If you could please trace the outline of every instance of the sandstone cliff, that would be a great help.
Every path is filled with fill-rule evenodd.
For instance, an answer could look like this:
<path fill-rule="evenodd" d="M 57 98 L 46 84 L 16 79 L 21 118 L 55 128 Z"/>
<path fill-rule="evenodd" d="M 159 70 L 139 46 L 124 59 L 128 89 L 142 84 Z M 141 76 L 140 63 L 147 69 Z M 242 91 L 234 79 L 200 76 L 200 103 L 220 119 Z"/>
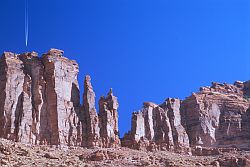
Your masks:
<path fill-rule="evenodd" d="M 132 126 L 130 131 L 126 134 L 122 140 L 122 145 L 128 147 L 136 149 L 157 150 L 173 150 L 177 152 L 188 152 L 190 147 L 197 151 L 196 146 L 203 146 L 205 151 L 206 147 L 213 147 L 217 148 L 224 147 L 231 147 L 241 149 L 249 149 L 250 145 L 250 135 L 249 131 L 250 125 L 250 112 L 249 108 L 250 104 L 249 95 L 249 82 L 244 82 L 236 81 L 233 85 L 224 83 L 222 84 L 213 82 L 211 87 L 201 87 L 199 92 L 193 94 L 181 102 L 177 99 L 168 98 L 163 104 L 159 105 L 151 103 L 144 103 L 144 108 L 138 112 L 132 114 Z M 206 149 L 209 151 L 214 150 L 212 149 Z"/>
<path fill-rule="evenodd" d="M 184 153 L 192 153 L 196 155 L 203 155 L 218 154 L 227 147 L 230 149 L 250 149 L 250 81 L 244 82 L 237 81 L 233 84 L 219 83 L 213 82 L 211 86 L 201 87 L 199 92 L 194 93 L 182 101 L 174 98 L 168 98 L 161 104 L 157 104 L 150 102 L 145 102 L 142 109 L 132 114 L 131 130 L 120 140 L 118 124 L 118 100 L 111 89 L 106 96 L 101 96 L 98 102 L 99 112 L 96 108 L 96 99 L 90 76 L 87 75 L 84 80 L 83 102 L 80 104 L 80 92 L 77 78 L 79 70 L 78 64 L 74 61 L 70 60 L 63 56 L 63 50 L 52 49 L 48 52 L 40 57 L 35 52 L 20 54 L 5 52 L 0 59 L 0 137 L 19 142 L 33 144 L 79 146 L 90 148 L 101 147 L 110 148 L 114 148 L 122 146 L 140 150 L 147 150 L 151 151 L 160 150 L 165 150 Z"/>
<path fill-rule="evenodd" d="M 118 135 L 118 116 L 117 111 L 118 105 L 117 98 L 111 93 L 100 102 L 101 115 L 98 116 L 95 106 L 95 94 L 91 85 L 89 76 L 86 76 L 84 84 L 83 107 L 80 103 L 80 94 L 77 77 L 79 70 L 78 64 L 74 61 L 70 60 L 63 56 L 63 51 L 52 48 L 49 52 L 39 57 L 36 52 L 21 54 L 16 54 L 5 51 L 0 60 L 1 67 L 0 68 L 0 91 L 0 137 L 25 143 L 36 144 L 61 145 L 77 146 L 92 147 L 96 146 L 107 147 L 119 146 L 120 142 Z"/>

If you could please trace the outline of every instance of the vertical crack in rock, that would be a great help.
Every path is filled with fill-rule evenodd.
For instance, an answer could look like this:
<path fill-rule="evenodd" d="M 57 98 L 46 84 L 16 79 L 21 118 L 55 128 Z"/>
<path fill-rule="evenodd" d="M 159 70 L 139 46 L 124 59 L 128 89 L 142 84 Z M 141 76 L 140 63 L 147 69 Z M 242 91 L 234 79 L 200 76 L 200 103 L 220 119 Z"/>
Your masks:
<path fill-rule="evenodd" d="M 30 118 L 32 123 L 30 126 L 31 126 L 31 133 L 27 142 L 34 144 L 39 144 L 40 142 L 40 134 L 44 132 L 42 130 L 41 133 L 40 132 L 40 128 L 46 123 L 42 122 L 42 126 L 40 126 L 41 122 L 41 111 L 44 105 L 44 91 L 45 85 L 44 76 L 44 67 L 40 59 L 39 58 L 37 53 L 33 52 L 29 53 L 27 53 L 19 55 L 19 57 L 23 63 L 24 64 L 24 68 L 25 77 L 30 79 L 29 80 L 28 85 L 24 92 L 24 96 L 27 100 L 24 101 L 31 101 L 28 103 L 26 103 L 25 108 L 30 108 L 28 109 L 24 109 L 24 111 L 29 110 L 27 111 L 32 111 L 32 114 Z"/>
<path fill-rule="evenodd" d="M 181 103 L 179 99 L 169 98 L 160 106 L 167 112 L 169 119 L 172 131 L 172 135 L 173 139 L 175 152 L 188 152 L 190 148 L 189 147 L 189 139 L 185 129 L 181 123 L 182 117 L 181 119 L 180 107 L 180 103 Z"/>

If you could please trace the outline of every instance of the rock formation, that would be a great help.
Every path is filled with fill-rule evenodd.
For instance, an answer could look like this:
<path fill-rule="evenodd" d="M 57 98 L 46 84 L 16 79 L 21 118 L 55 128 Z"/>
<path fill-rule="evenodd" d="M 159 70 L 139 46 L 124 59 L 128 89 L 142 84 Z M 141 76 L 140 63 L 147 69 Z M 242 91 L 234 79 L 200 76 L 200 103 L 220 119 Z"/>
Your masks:
<path fill-rule="evenodd" d="M 175 150 L 177 152 L 182 150 L 183 151 L 188 151 L 189 147 L 189 140 L 188 136 L 184 127 L 182 126 L 181 121 L 180 105 L 181 103 L 179 99 L 169 98 L 160 106 L 166 111 L 167 111 L 171 127 L 173 139 Z"/>
<path fill-rule="evenodd" d="M 46 104 L 46 106 L 43 117 L 47 117 L 45 119 L 46 123 L 43 124 L 45 132 L 41 136 L 41 142 L 56 145 L 60 144 L 73 145 L 77 145 L 81 144 L 77 132 L 79 127 L 77 114 L 79 113 L 80 105 L 79 96 L 80 98 L 77 77 L 79 70 L 78 64 L 74 61 L 69 60 L 63 56 L 63 51 L 52 49 L 47 53 L 42 56 L 42 62 L 44 66 L 45 92 L 45 96 L 44 100 Z"/>
<path fill-rule="evenodd" d="M 78 70 L 78 66 L 75 61 L 71 61 L 62 56 L 63 52 L 55 49 L 52 49 L 40 59 L 35 52 L 18 55 L 11 53 L 4 53 L 1 59 L 1 81 L 0 85 L 1 89 L 0 115 L 1 137 L 22 142 L 36 144 L 52 144 L 57 145 L 61 144 L 70 145 L 77 145 L 77 115 L 80 106 L 79 99 L 79 92 L 77 78 Z"/>
<path fill-rule="evenodd" d="M 244 82 L 237 81 L 233 84 L 219 83 L 213 82 L 211 86 L 201 87 L 199 92 L 194 93 L 189 97 L 182 101 L 174 98 L 168 98 L 161 104 L 155 104 L 151 102 L 145 102 L 141 110 L 132 114 L 132 125 L 131 129 L 120 141 L 118 125 L 118 111 L 119 104 L 111 88 L 106 97 L 102 96 L 98 102 L 99 108 L 99 112 L 97 112 L 96 105 L 95 93 L 91 84 L 91 78 L 87 75 L 84 81 L 83 103 L 80 105 L 80 94 L 77 77 L 79 70 L 78 64 L 74 61 L 70 60 L 63 56 L 63 50 L 52 49 L 41 57 L 35 52 L 20 54 L 5 52 L 0 59 L 0 137 L 19 142 L 33 144 L 79 146 L 90 148 L 98 147 L 115 148 L 122 146 L 140 150 L 147 150 L 151 151 L 162 150 L 166 150 L 181 153 L 192 153 L 195 155 L 216 155 L 228 150 L 249 149 L 250 145 L 250 81 Z"/>
<path fill-rule="evenodd" d="M 194 93 L 189 97 L 183 101 L 182 106 L 183 123 L 186 127 L 190 142 L 191 145 L 212 146 L 235 145 L 244 144 L 248 139 L 249 134 L 245 133 L 249 127 L 247 124 L 250 120 L 246 112 L 249 107 L 250 101 L 245 98 L 245 91 L 244 84 L 237 81 L 234 85 L 226 84 L 212 83 L 212 87 L 202 87 L 200 92 Z"/>
<path fill-rule="evenodd" d="M 183 101 L 169 98 L 161 105 L 157 105 L 153 103 L 144 103 L 144 107 L 141 111 L 132 113 L 132 126 L 130 131 L 126 133 L 122 141 L 122 146 L 138 149 L 155 150 L 173 150 L 177 152 L 189 152 L 191 147 L 199 146 L 206 147 L 237 147 L 240 149 L 247 149 L 250 145 L 250 111 L 249 107 L 250 103 L 249 97 L 249 82 L 244 82 L 236 81 L 233 85 L 224 83 L 224 84 L 213 82 L 211 87 L 201 87 L 200 92 L 194 93 Z"/>
<path fill-rule="evenodd" d="M 93 88 L 91 84 L 91 80 L 90 76 L 86 76 L 85 79 L 84 84 L 83 107 L 83 119 L 82 123 L 83 127 L 83 146 L 86 147 L 116 147 L 120 146 L 119 132 L 118 127 L 118 114 L 117 110 L 119 105 L 117 98 L 113 95 L 112 88 L 106 97 L 102 96 L 99 101 L 99 116 L 95 107 L 95 94 Z"/>
<path fill-rule="evenodd" d="M 100 146 L 101 145 L 100 140 L 100 133 L 99 120 L 97 112 L 95 108 L 95 94 L 93 90 L 93 88 L 91 84 L 91 80 L 90 76 L 86 76 L 84 82 L 84 86 L 83 105 L 84 112 L 83 130 L 83 146 L 90 147 Z"/>
<path fill-rule="evenodd" d="M 118 114 L 117 110 L 119 106 L 117 98 L 113 94 L 112 90 L 111 88 L 107 96 L 107 97 L 102 96 L 99 101 L 99 110 L 100 130 L 100 134 L 102 141 L 103 147 L 116 147 L 120 145 L 119 133 L 118 126 Z"/>
<path fill-rule="evenodd" d="M 122 140 L 122 146 L 128 147 L 136 149 L 157 150 L 167 150 L 181 152 L 189 152 L 189 141 L 188 137 L 184 128 L 181 124 L 180 109 L 180 99 L 167 99 L 163 104 L 159 105 L 149 102 L 144 102 L 144 107 L 141 111 L 133 113 L 132 120 L 132 124 L 131 131 L 126 134 Z"/>

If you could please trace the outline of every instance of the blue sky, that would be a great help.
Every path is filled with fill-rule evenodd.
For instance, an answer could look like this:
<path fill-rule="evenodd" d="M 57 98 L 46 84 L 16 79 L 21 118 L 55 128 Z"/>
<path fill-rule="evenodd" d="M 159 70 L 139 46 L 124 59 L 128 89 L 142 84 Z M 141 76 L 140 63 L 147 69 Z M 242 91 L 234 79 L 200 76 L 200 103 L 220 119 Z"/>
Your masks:
<path fill-rule="evenodd" d="M 232 83 L 236 80 L 250 80 L 250 40 L 250 6 L 248 1 L 240 0 L 161 0 L 56 0 L 43 0 L 29 1 L 29 40 L 28 47 L 25 47 L 24 22 L 24 14 L 25 0 L 0 0 L 0 52 L 9 51 L 20 53 L 30 51 L 36 51 L 41 54 L 52 48 L 58 48 L 63 50 L 68 58 L 77 60 L 80 67 L 79 82 L 82 90 L 84 76 L 89 73 L 92 78 L 92 83 L 98 99 L 102 95 L 106 94 L 111 86 L 114 90 L 114 94 L 118 96 L 120 104 L 119 113 L 119 123 L 121 136 L 130 129 L 131 117 L 132 112 L 141 108 L 143 101 L 163 102 L 166 97 L 178 97 L 182 99 L 188 96 L 202 86 L 210 85 L 211 81 Z"/>

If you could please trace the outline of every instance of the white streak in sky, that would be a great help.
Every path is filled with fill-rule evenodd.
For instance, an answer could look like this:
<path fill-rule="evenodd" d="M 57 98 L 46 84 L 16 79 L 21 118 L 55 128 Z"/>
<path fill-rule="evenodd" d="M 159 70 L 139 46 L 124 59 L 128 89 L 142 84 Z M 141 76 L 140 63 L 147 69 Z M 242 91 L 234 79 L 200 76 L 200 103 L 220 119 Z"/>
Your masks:
<path fill-rule="evenodd" d="M 28 0 L 25 0 L 25 42 L 27 48 L 28 42 Z"/>

